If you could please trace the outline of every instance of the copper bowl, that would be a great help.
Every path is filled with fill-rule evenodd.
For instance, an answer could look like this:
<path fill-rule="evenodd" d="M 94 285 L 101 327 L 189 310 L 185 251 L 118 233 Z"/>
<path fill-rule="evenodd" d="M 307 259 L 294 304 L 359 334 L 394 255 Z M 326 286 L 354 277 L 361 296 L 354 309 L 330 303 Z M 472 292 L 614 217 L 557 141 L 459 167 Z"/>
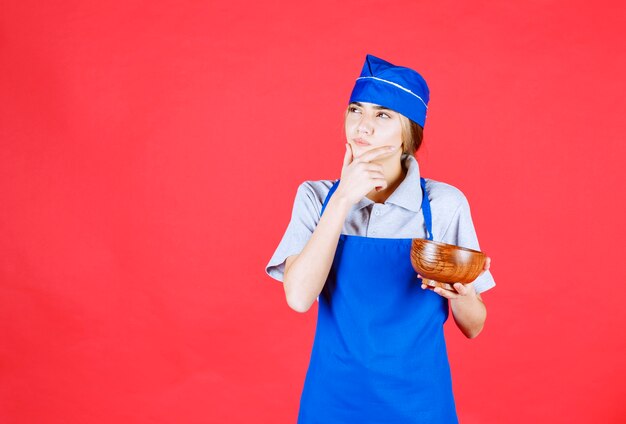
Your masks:
<path fill-rule="evenodd" d="M 482 252 L 454 245 L 422 239 L 412 239 L 411 262 L 416 272 L 423 277 L 423 282 L 432 287 L 441 287 L 451 290 L 454 283 L 459 282 L 465 284 L 472 282 L 479 276 L 483 269 L 487 256 Z"/>

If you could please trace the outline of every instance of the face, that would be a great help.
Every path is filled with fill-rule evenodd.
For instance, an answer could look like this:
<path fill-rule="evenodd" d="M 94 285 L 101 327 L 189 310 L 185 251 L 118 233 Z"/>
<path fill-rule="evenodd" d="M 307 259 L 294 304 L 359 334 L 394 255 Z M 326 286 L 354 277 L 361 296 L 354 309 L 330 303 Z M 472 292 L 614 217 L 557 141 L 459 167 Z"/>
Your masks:
<path fill-rule="evenodd" d="M 402 135 L 401 114 L 381 106 L 372 103 L 360 102 L 352 102 L 349 106 L 345 121 L 345 129 L 347 142 L 351 145 L 354 156 L 358 156 L 367 151 L 380 146 L 402 146 Z M 401 153 L 401 149 L 397 152 Z"/>

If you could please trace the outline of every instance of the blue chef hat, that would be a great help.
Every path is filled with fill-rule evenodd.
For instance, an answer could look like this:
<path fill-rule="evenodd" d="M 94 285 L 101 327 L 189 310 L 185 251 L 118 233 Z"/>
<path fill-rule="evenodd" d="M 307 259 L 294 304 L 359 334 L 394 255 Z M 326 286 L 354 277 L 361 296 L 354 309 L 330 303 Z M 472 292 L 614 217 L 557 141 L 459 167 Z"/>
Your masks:
<path fill-rule="evenodd" d="M 397 66 L 374 56 L 367 54 L 361 74 L 357 79 L 350 97 L 350 102 L 366 102 L 384 106 L 403 115 L 424 127 L 429 97 L 429 90 L 425 80 L 420 74 L 409 68 Z"/>

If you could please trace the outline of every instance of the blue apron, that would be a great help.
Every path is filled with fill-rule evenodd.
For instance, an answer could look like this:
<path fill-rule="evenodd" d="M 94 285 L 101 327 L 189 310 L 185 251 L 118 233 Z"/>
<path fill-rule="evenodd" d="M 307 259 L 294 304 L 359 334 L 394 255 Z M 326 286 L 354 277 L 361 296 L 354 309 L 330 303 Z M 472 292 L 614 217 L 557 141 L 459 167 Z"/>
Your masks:
<path fill-rule="evenodd" d="M 458 423 L 457 419 L 443 329 L 443 325 L 448 316 L 448 304 L 446 299 L 429 290 L 423 290 L 410 261 L 411 238 L 373 238 L 341 234 L 330 272 L 319 298 L 317 326 L 310 362 L 302 392 L 298 420 L 298 424 L 425 423 Z M 432 223 L 429 200 L 425 188 L 425 180 L 421 177 L 420 182 L 423 191 L 422 212 L 424 216 L 427 238 L 432 240 Z M 323 204 L 322 213 L 339 182 L 332 186 Z"/>

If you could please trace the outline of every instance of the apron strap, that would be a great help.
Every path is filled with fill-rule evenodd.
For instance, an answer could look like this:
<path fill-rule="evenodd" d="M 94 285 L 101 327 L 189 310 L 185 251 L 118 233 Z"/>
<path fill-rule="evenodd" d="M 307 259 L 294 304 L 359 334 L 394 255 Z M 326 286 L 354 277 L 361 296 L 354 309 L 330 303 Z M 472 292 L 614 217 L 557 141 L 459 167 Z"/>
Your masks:
<path fill-rule="evenodd" d="M 426 182 L 424 178 L 420 177 L 420 183 L 422 190 L 422 200 L 421 207 L 424 217 L 427 239 L 429 240 L 433 240 L 432 227 L 432 217 L 431 213 L 430 204 L 426 190 Z M 326 197 L 322 206 L 320 217 L 323 213 L 327 205 L 330 198 L 339 185 L 340 181 L 341 180 L 337 180 L 333 185 L 330 190 Z"/>
<path fill-rule="evenodd" d="M 320 217 L 321 217 L 325 209 L 330 198 L 338 186 L 340 182 L 339 178 L 333 185 L 331 188 L 324 201 L 320 215 Z"/>
<path fill-rule="evenodd" d="M 426 182 L 424 178 L 420 176 L 420 183 L 422 190 L 422 202 L 421 206 L 422 212 L 424 216 L 425 226 L 426 228 L 427 240 L 433 240 L 432 227 L 432 218 L 430 206 L 430 202 L 428 198 L 428 195 L 426 191 Z"/>

